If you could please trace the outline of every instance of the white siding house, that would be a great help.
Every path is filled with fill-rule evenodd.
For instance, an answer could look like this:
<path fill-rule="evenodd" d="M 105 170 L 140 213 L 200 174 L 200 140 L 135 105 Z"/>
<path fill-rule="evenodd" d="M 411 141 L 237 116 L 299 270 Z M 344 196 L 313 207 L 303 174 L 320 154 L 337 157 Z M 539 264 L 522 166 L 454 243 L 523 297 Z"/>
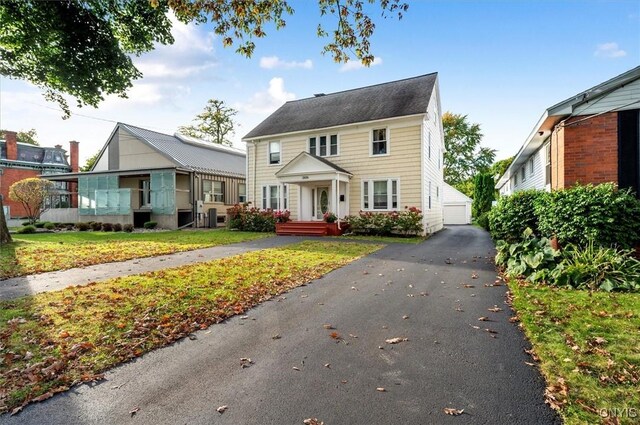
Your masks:
<path fill-rule="evenodd" d="M 433 73 L 417 77 L 330 94 L 318 94 L 313 97 L 287 102 L 243 138 L 247 145 L 247 199 L 258 207 L 290 211 L 293 221 L 321 221 L 324 213 L 333 212 L 340 218 L 363 211 L 378 212 L 400 211 L 407 207 L 417 207 L 423 211 L 423 226 L 426 233 L 434 233 L 443 227 L 442 202 L 444 144 L 437 74 Z"/>

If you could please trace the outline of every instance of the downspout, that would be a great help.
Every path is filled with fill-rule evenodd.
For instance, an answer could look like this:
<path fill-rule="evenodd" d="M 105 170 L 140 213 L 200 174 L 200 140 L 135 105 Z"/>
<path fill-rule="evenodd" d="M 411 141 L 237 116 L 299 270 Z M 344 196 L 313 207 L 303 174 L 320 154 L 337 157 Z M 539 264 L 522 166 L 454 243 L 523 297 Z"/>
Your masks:
<path fill-rule="evenodd" d="M 190 174 L 191 197 L 192 209 L 192 225 L 196 225 L 193 227 L 197 227 L 196 216 L 197 218 L 197 214 L 196 207 L 197 209 L 196 202 L 195 177 L 195 173 L 192 171 Z"/>
<path fill-rule="evenodd" d="M 340 208 L 340 193 L 339 195 L 340 189 L 340 181 L 338 177 L 338 174 L 336 174 L 336 205 L 337 225 L 338 229 L 341 230 Z"/>
<path fill-rule="evenodd" d="M 252 178 L 253 182 L 253 200 L 252 200 L 254 209 L 255 208 L 257 208 L 256 197 L 256 187 L 257 181 L 256 177 L 257 173 L 257 142 L 254 140 L 252 141 L 254 154 L 253 157 L 254 161 L 253 162 L 253 174 Z"/>

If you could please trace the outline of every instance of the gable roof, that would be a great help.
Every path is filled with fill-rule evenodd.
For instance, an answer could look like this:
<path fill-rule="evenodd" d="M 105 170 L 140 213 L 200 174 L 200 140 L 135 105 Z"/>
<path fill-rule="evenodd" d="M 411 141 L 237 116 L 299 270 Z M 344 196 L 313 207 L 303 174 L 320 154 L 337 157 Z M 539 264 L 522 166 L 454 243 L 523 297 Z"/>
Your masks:
<path fill-rule="evenodd" d="M 271 136 L 299 131 L 332 127 L 342 125 L 426 113 L 437 78 L 437 72 L 424 75 L 386 83 L 329 94 L 316 95 L 315 97 L 287 102 L 247 134 L 243 139 L 253 139 L 266 136 Z"/>
<path fill-rule="evenodd" d="M 510 166 L 498 180 L 496 186 L 500 190 L 510 179 L 513 174 L 527 161 L 529 157 L 541 147 L 550 135 L 552 130 L 563 120 L 569 118 L 579 106 L 583 105 L 588 102 L 596 103 L 593 101 L 606 95 L 636 80 L 640 79 L 640 65 L 634 68 L 560 102 L 546 109 L 534 127 L 532 131 L 516 154 L 514 160 Z M 640 103 L 640 99 L 637 99 L 625 106 L 628 106 Z M 612 110 L 617 110 L 622 108 L 616 108 Z"/>
<path fill-rule="evenodd" d="M 151 147 L 166 157 L 180 167 L 194 171 L 241 177 L 245 176 L 246 153 L 239 149 L 211 143 L 179 134 L 169 135 L 119 122 L 114 130 L 123 129 Z"/>
<path fill-rule="evenodd" d="M 316 166 L 320 165 L 321 169 L 312 170 L 312 172 L 324 172 L 328 171 L 321 166 L 325 166 L 336 172 L 347 174 L 348 176 L 352 176 L 352 173 L 324 158 L 323 158 L 304 151 L 300 153 L 285 165 L 277 172 L 274 174 L 278 177 L 290 174 L 295 168 L 306 160 L 314 161 Z M 310 173 L 310 170 L 305 170 L 304 174 Z M 294 175 L 298 172 L 293 171 Z"/>

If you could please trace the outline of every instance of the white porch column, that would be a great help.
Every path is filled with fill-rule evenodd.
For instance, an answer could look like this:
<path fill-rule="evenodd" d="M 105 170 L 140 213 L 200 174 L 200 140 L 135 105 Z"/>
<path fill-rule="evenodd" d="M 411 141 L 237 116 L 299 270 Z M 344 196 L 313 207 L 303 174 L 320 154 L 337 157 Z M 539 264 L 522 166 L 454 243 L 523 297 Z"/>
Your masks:
<path fill-rule="evenodd" d="M 337 211 L 337 208 L 339 208 L 338 204 L 336 201 L 336 194 L 338 190 L 337 180 L 337 176 L 336 178 L 332 179 L 332 185 L 333 203 L 332 210 L 333 212 Z"/>
<path fill-rule="evenodd" d="M 302 191 L 303 193 L 302 187 L 301 185 L 297 185 L 298 191 L 297 214 L 298 214 L 297 220 L 301 221 L 302 219 Z"/>

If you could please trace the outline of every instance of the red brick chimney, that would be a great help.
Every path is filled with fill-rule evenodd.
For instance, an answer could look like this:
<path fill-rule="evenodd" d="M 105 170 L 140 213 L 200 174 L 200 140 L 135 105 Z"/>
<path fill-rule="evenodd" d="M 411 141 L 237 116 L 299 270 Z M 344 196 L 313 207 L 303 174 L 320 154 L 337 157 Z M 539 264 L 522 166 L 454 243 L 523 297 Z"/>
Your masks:
<path fill-rule="evenodd" d="M 6 144 L 7 160 L 18 160 L 17 143 L 17 133 L 12 131 L 5 131 L 4 137 Z"/>
<path fill-rule="evenodd" d="M 71 141 L 69 142 L 70 146 L 70 163 L 71 169 L 74 173 L 79 171 L 79 142 L 75 141 Z"/>

